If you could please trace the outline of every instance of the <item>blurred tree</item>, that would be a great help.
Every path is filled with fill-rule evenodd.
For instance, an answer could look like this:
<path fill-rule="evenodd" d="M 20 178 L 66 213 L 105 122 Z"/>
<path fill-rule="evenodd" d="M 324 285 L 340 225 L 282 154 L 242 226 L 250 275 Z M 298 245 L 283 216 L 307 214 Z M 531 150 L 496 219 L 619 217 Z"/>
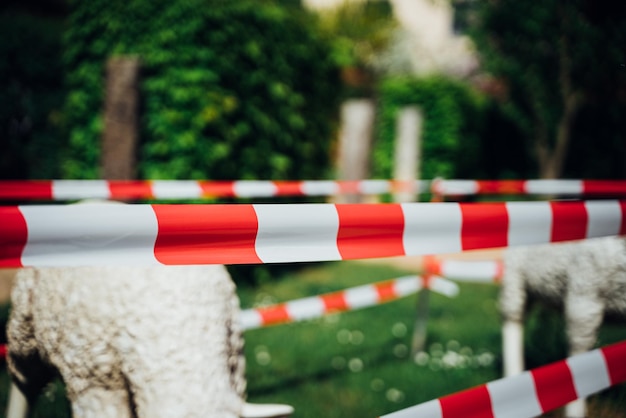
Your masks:
<path fill-rule="evenodd" d="M 342 69 L 342 78 L 347 88 L 347 96 L 372 96 L 376 83 L 376 78 L 380 72 L 380 57 L 387 49 L 398 27 L 397 23 L 393 17 L 391 5 L 388 0 L 370 0 L 356 1 L 344 0 L 339 6 L 320 12 L 320 29 L 331 39 L 333 60 Z"/>
<path fill-rule="evenodd" d="M 568 173 L 594 175 L 592 170 L 566 164 L 568 160 L 581 162 L 580 155 L 567 156 L 572 143 L 577 141 L 577 150 L 583 153 L 602 144 L 614 144 L 602 149 L 611 154 L 626 157 L 623 118 L 614 117 L 626 110 L 626 49 L 626 5 L 622 2 L 587 0 L 574 0 L 570 1 L 548 0 L 541 2 L 529 0 L 494 0 L 481 2 L 476 25 L 472 32 L 482 58 L 483 67 L 502 83 L 501 105 L 505 113 L 515 124 L 532 147 L 540 178 L 556 178 Z M 622 168 L 597 172 L 595 176 L 613 176 L 626 174 Z M 600 108 L 607 110 L 595 123 L 598 129 L 590 130 L 590 115 L 601 115 Z"/>

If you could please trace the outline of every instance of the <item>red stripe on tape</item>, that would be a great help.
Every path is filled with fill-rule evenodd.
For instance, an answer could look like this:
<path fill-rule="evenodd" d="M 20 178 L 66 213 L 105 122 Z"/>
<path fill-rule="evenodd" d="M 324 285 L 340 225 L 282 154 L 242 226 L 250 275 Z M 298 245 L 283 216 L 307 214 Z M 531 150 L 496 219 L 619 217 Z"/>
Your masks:
<path fill-rule="evenodd" d="M 281 196 L 300 196 L 304 195 L 302 188 L 302 181 L 278 181 L 273 183 L 276 188 L 276 195 Z"/>
<path fill-rule="evenodd" d="M 478 189 L 478 194 L 526 194 L 525 187 L 525 181 L 521 180 L 510 180 L 494 181 L 480 180 L 477 181 Z"/>
<path fill-rule="evenodd" d="M 429 278 L 434 275 L 442 276 L 442 263 L 437 256 L 433 255 L 424 255 L 423 258 L 423 274 L 425 278 Z"/>
<path fill-rule="evenodd" d="M 365 208 L 361 205 L 346 204 L 342 205 L 338 204 L 336 207 L 340 221 L 337 243 L 339 251 L 343 259 L 371 258 L 376 257 L 398 256 L 405 255 L 403 243 L 404 219 L 401 206 L 397 204 L 370 205 Z"/>
<path fill-rule="evenodd" d="M 110 193 L 110 198 L 114 200 L 141 199 L 152 198 L 154 197 L 150 183 L 145 181 L 123 181 L 125 180 L 117 181 L 113 180 L 108 182 L 108 185 Z"/>
<path fill-rule="evenodd" d="M 586 238 L 586 234 L 588 221 L 588 216 L 587 211 L 583 202 L 550 202 L 553 218 L 552 222 L 551 239 L 554 242 L 570 240 L 577 240 Z"/>
<path fill-rule="evenodd" d="M 0 267 L 22 267 L 21 257 L 28 239 L 28 227 L 25 219 L 18 207 L 0 207 Z"/>
<path fill-rule="evenodd" d="M 612 386 L 626 381 L 626 341 L 607 346 L 601 349 L 602 352 L 606 361 L 611 383 Z"/>
<path fill-rule="evenodd" d="M 52 181 L 12 181 L 8 180 L 0 182 L 0 199 L 11 200 L 52 200 Z"/>
<path fill-rule="evenodd" d="M 165 264 L 255 264 L 261 262 L 255 251 L 255 242 L 258 226 L 258 220 L 252 205 L 153 205 L 159 227 L 159 232 L 156 240 L 154 252 L 156 259 Z"/>
<path fill-rule="evenodd" d="M 327 311 L 344 311 L 349 309 L 348 305 L 345 299 L 344 292 L 337 292 L 333 293 L 327 294 L 320 296 L 324 304 Z"/>
<path fill-rule="evenodd" d="M 508 214 L 505 203 L 493 203 L 475 204 L 460 203 L 460 207 L 462 214 L 462 229 L 461 234 L 462 250 L 468 250 L 486 248 L 496 248 L 508 246 L 508 227 L 509 221 Z"/>
<path fill-rule="evenodd" d="M 442 418 L 456 418 L 460 417 L 475 418 L 492 418 L 494 417 L 491 405 L 490 395 L 485 384 L 474 388 L 459 392 L 455 394 L 443 397 L 439 399 L 442 411 Z"/>
<path fill-rule="evenodd" d="M 621 181 L 617 180 L 613 181 L 599 180 L 583 180 L 583 195 L 592 195 L 608 197 L 613 196 L 626 196 L 626 181 Z"/>
<path fill-rule="evenodd" d="M 384 302 L 390 300 L 396 299 L 397 297 L 395 290 L 394 283 L 390 281 L 379 283 L 374 285 L 378 294 L 379 302 Z"/>
<path fill-rule="evenodd" d="M 536 389 L 536 393 L 543 412 L 549 411 L 564 405 L 578 398 L 577 396 L 571 372 L 565 361 L 557 361 L 557 362 L 541 367 L 534 369 L 530 371 L 533 377 Z"/>
<path fill-rule="evenodd" d="M 204 196 L 211 197 L 235 197 L 234 186 L 234 181 L 198 181 Z"/>
<path fill-rule="evenodd" d="M 291 321 L 289 313 L 285 304 L 281 304 L 266 308 L 260 308 L 256 310 L 260 315 L 262 319 L 263 324 L 266 325 L 277 324 Z"/>

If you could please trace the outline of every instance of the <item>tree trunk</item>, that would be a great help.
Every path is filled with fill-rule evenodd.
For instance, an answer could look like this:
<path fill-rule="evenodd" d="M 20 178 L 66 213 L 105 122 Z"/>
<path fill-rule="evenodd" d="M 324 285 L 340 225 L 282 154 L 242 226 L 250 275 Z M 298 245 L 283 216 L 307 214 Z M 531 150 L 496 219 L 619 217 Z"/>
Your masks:
<path fill-rule="evenodd" d="M 544 131 L 541 136 L 536 138 L 536 150 L 539 166 L 539 170 L 540 178 L 549 179 L 559 178 L 562 176 L 565 162 L 571 140 L 571 132 L 575 117 L 582 104 L 582 95 L 572 87 L 571 70 L 571 59 L 569 53 L 569 40 L 566 33 L 568 28 L 565 27 L 564 33 L 559 42 L 559 83 L 562 101 L 562 113 L 556 128 L 554 147 L 549 146 L 548 133 Z M 567 26 L 567 19 L 564 19 L 564 25 Z"/>
<path fill-rule="evenodd" d="M 138 141 L 138 131 L 139 91 L 138 87 L 140 62 L 137 57 L 114 57 L 107 62 L 106 75 L 106 94 L 104 110 L 104 129 L 102 141 L 101 172 L 102 178 L 110 180 L 118 179 L 123 180 L 134 179 L 136 175 L 135 162 L 135 153 Z"/>

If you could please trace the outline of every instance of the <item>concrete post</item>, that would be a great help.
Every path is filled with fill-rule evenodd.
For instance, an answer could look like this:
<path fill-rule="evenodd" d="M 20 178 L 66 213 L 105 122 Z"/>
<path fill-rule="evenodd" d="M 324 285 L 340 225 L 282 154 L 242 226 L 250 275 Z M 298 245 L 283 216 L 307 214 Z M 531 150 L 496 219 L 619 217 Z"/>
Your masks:
<path fill-rule="evenodd" d="M 421 136 L 423 121 L 423 115 L 419 108 L 415 106 L 401 108 L 396 120 L 396 131 L 393 178 L 398 181 L 411 183 L 414 188 L 402 189 L 394 194 L 394 200 L 397 202 L 413 202 L 417 200 L 417 189 L 416 184 L 419 179 L 421 152 Z"/>
<path fill-rule="evenodd" d="M 341 126 L 337 164 L 339 180 L 362 180 L 369 178 L 371 146 L 375 111 L 373 100 L 368 99 L 347 100 L 341 107 Z M 356 195 L 338 196 L 337 201 L 343 203 L 354 203 L 362 200 Z"/>

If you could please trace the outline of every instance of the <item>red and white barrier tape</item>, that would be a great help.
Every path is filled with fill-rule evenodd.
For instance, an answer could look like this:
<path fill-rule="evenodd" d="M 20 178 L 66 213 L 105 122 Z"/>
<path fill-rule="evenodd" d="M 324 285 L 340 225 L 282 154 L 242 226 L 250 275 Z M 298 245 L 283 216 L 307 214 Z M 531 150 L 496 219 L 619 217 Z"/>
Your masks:
<path fill-rule="evenodd" d="M 317 296 L 298 299 L 287 302 L 260 308 L 249 309 L 241 311 L 241 321 L 243 329 L 247 330 L 267 326 L 317 318 L 329 313 L 341 312 L 363 308 L 379 304 L 400 298 L 416 292 L 425 287 L 449 297 L 457 296 L 459 290 L 457 285 L 450 281 L 437 277 L 426 279 L 419 276 L 407 276 L 399 278 L 368 285 L 363 285 L 340 291 Z"/>
<path fill-rule="evenodd" d="M 503 263 L 498 260 L 492 260 L 470 261 L 447 259 L 439 259 L 438 257 L 430 255 L 424 257 L 424 264 L 423 269 L 425 274 L 428 274 L 453 279 L 457 281 L 483 282 L 490 283 L 498 283 L 502 280 L 503 274 Z"/>
<path fill-rule="evenodd" d="M 365 204 L 168 205 L 114 205 L 110 204 L 27 206 L 0 207 L 0 267 L 103 265 L 133 265 L 250 264 L 341 260 L 459 252 L 469 250 L 545 243 L 605 236 L 626 235 L 626 201 L 610 201 L 580 202 L 441 203 Z"/>
<path fill-rule="evenodd" d="M 530 418 L 565 405 L 572 401 L 592 394 L 626 381 L 626 341 L 624 341 L 572 357 L 507 378 L 501 379 L 399 411 L 385 415 L 380 418 L 452 418 L 463 417 Z"/>
<path fill-rule="evenodd" d="M 205 180 L 154 180 L 136 181 L 114 180 L 8 180 L 0 181 L 0 200 L 57 200 L 102 199 L 123 200 L 146 199 L 189 199 L 231 197 L 249 198 L 258 197 L 291 196 L 331 196 L 341 194 L 376 194 L 405 192 L 424 193 L 429 191 L 439 195 L 516 194 L 591 196 L 615 197 L 626 196 L 626 180 L 547 180 L 543 179 L 531 180 L 446 180 L 442 179 L 414 181 L 379 180 L 378 179 L 349 181 L 343 180 L 279 180 L 275 181 L 265 180 L 215 181 Z"/>
<path fill-rule="evenodd" d="M 18 181 L 0 181 L 0 200 L 54 200 L 103 199 L 119 200 L 140 199 L 188 199 L 230 197 L 248 198 L 257 197 L 292 196 L 329 196 L 341 194 L 381 194 L 401 191 L 428 192 L 430 182 L 424 181 L 362 180 L 355 181 L 325 180 L 282 181 L 246 180 L 234 181 L 180 180 L 131 181 L 117 180 L 58 180 Z"/>
<path fill-rule="evenodd" d="M 443 180 L 436 179 L 431 182 L 431 191 L 436 194 L 443 195 L 459 195 L 496 194 L 525 195 L 554 195 L 587 196 L 596 196 L 613 197 L 626 196 L 626 180 L 570 180 L 562 179 L 548 180 L 544 179 L 532 180 L 498 180 L 494 181 L 482 180 Z"/>

